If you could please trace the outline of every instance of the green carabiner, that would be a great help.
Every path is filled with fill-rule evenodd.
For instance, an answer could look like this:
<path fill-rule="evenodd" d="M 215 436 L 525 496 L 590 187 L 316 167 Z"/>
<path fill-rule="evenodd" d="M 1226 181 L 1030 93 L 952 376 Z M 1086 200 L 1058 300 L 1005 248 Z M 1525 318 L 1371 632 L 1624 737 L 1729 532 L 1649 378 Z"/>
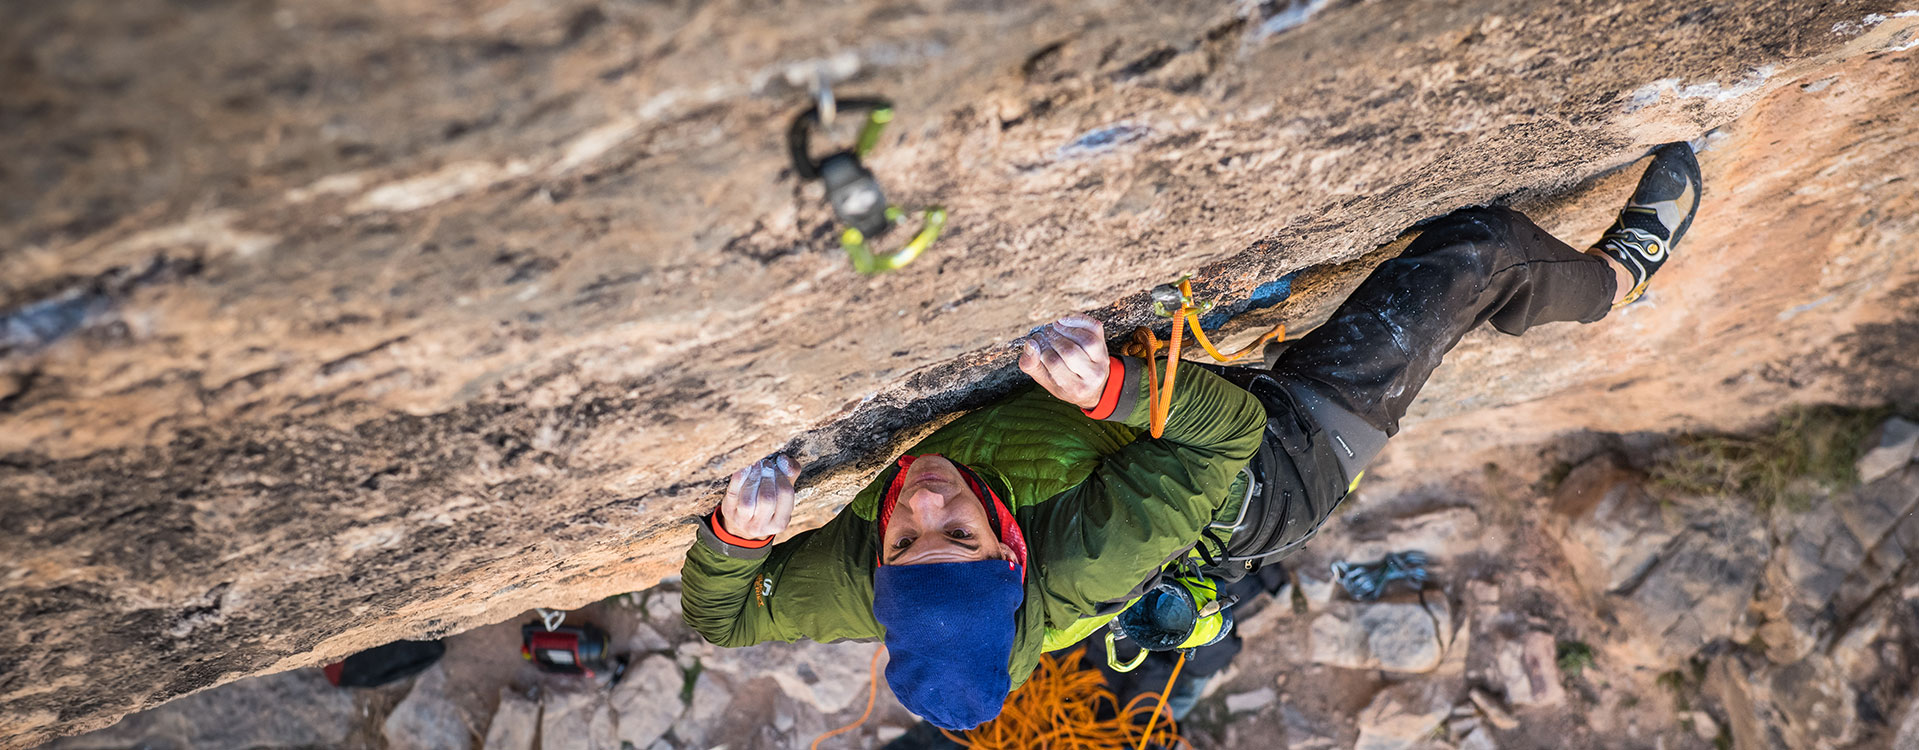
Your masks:
<path fill-rule="evenodd" d="M 1116 652 L 1117 633 L 1109 629 L 1106 639 L 1106 648 L 1109 666 L 1116 671 L 1122 673 L 1130 672 L 1136 669 L 1145 661 L 1150 653 L 1143 647 L 1130 662 L 1121 663 Z"/>
<path fill-rule="evenodd" d="M 850 227 L 844 230 L 841 236 L 842 247 L 846 250 L 856 270 L 860 273 L 870 275 L 899 269 L 919 257 L 936 241 L 946 222 L 946 211 L 941 207 L 932 207 L 925 210 L 925 216 L 920 231 L 900 249 L 881 255 L 875 255 L 867 243 L 867 238 L 859 229 Z M 888 206 L 887 219 L 897 222 L 905 213 L 896 206 Z"/>

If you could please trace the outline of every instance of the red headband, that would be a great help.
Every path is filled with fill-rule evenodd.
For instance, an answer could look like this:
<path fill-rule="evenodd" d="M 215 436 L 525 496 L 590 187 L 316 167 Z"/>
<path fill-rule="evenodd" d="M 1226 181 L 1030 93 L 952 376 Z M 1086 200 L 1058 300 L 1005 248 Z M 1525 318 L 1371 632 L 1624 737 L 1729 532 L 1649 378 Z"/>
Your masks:
<path fill-rule="evenodd" d="M 954 460 L 954 465 L 971 490 L 979 499 L 998 540 L 1012 549 L 1016 563 L 1023 573 L 1027 566 L 1028 551 L 1022 532 L 1009 509 L 993 490 L 968 467 Z M 878 530 L 882 541 L 908 471 L 913 462 L 922 456 L 902 455 L 897 462 L 899 470 L 889 484 L 881 502 L 878 517 Z M 937 454 L 923 454 L 927 456 L 944 457 Z"/>

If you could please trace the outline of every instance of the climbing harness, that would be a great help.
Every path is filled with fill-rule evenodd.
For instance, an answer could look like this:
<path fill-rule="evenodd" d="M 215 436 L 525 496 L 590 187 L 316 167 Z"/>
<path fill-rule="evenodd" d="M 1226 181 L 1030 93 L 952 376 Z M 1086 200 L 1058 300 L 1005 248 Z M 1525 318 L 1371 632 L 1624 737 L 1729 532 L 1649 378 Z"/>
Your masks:
<path fill-rule="evenodd" d="M 1128 605 L 1109 626 L 1106 641 L 1107 662 L 1115 671 L 1128 672 L 1138 667 L 1152 651 L 1180 650 L 1182 657 L 1189 650 L 1221 641 L 1231 630 L 1233 599 L 1222 600 L 1219 595 L 1220 579 L 1203 574 L 1191 555 L 1173 564 L 1180 574 L 1161 580 Z M 1285 326 L 1279 325 L 1239 351 L 1229 354 L 1220 352 L 1205 334 L 1198 316 L 1213 309 L 1212 301 L 1196 301 L 1189 277 L 1182 277 L 1177 283 L 1157 286 L 1151 292 L 1155 315 L 1173 319 L 1168 343 L 1164 344 L 1144 325 L 1136 330 L 1124 353 L 1144 358 L 1147 363 L 1150 435 L 1161 438 L 1170 412 L 1184 330 L 1190 328 L 1195 339 L 1206 353 L 1221 364 L 1239 361 L 1273 340 L 1284 340 Z M 1121 661 L 1117 653 L 1117 641 L 1132 640 L 1141 650 L 1131 661 Z M 1153 363 L 1163 345 L 1167 350 L 1166 374 L 1162 386 Z M 1250 501 L 1251 480 L 1246 498 L 1242 498 L 1241 515 L 1229 528 L 1236 530 Z M 1216 562 L 1197 547 L 1194 552 L 1209 564 Z"/>
<path fill-rule="evenodd" d="M 1163 344 L 1148 327 L 1137 328 L 1123 353 L 1145 359 L 1147 363 L 1150 435 L 1155 438 L 1161 437 L 1169 415 L 1184 329 L 1190 327 L 1194 338 L 1206 353 L 1216 361 L 1225 364 L 1236 362 L 1261 349 L 1270 341 L 1285 341 L 1286 330 L 1283 324 L 1276 326 L 1243 349 L 1230 354 L 1221 353 L 1205 334 L 1198 317 L 1213 308 L 1212 301 L 1195 302 L 1190 277 L 1183 277 L 1175 284 L 1160 285 L 1152 290 L 1155 314 L 1173 319 L 1169 340 Z M 1168 352 L 1163 385 L 1152 363 L 1163 345 Z"/>
<path fill-rule="evenodd" d="M 1362 563 L 1333 562 L 1329 568 L 1334 578 L 1356 601 L 1374 601 L 1381 597 L 1393 582 L 1403 582 L 1416 591 L 1423 589 L 1430 576 L 1427 566 L 1429 558 L 1420 550 L 1385 554 L 1380 560 Z"/>
<path fill-rule="evenodd" d="M 1142 663 L 1150 652 L 1176 650 L 1183 653 L 1219 642 L 1230 632 L 1234 624 L 1232 608 L 1238 601 L 1234 598 L 1220 598 L 1218 579 L 1192 572 L 1162 580 L 1122 611 L 1109 628 L 1106 640 L 1106 652 L 1109 666 L 1119 672 L 1131 672 Z M 1120 662 L 1116 647 L 1119 640 L 1131 640 L 1141 649 L 1130 662 Z"/>
<path fill-rule="evenodd" d="M 862 163 L 877 144 L 886 125 L 893 119 L 894 111 L 890 101 L 876 98 L 835 99 L 823 81 L 815 105 L 797 115 L 788 129 L 788 146 L 794 171 L 802 182 L 818 179 L 824 183 L 827 201 L 842 225 L 841 244 L 859 273 L 871 275 L 901 268 L 923 254 L 938 237 L 946 222 L 946 210 L 937 206 L 924 208 L 921 228 L 907 243 L 895 250 L 877 254 L 870 244 L 887 233 L 910 212 L 888 202 L 874 174 Z M 811 142 L 814 131 L 829 128 L 840 112 L 865 112 L 865 121 L 853 146 L 821 157 L 813 156 Z"/>

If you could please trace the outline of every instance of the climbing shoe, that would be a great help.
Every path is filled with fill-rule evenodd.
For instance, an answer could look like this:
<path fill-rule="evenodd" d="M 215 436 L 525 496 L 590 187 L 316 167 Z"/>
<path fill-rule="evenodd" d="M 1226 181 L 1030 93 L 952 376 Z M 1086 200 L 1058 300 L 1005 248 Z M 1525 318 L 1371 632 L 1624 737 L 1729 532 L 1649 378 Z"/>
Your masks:
<path fill-rule="evenodd" d="M 1700 168 L 1690 146 L 1683 141 L 1663 145 L 1653 150 L 1653 158 L 1627 205 L 1594 248 L 1624 267 L 1633 278 L 1634 286 L 1614 307 L 1620 307 L 1636 301 L 1645 291 L 1651 278 L 1666 261 L 1689 227 L 1698 208 L 1702 187 Z"/>

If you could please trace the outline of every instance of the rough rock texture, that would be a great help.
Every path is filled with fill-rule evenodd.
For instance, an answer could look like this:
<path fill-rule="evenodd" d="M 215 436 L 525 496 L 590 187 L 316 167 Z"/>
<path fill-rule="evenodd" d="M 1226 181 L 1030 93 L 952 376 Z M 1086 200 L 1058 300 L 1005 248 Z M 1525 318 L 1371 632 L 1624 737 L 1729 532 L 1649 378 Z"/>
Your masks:
<path fill-rule="evenodd" d="M 1862 482 L 1872 482 L 1902 467 L 1911 460 L 1919 449 L 1919 424 L 1895 417 L 1888 420 L 1879 427 L 1867 450 L 1856 463 L 1856 469 Z"/>
<path fill-rule="evenodd" d="M 1393 672 L 1424 673 L 1437 669 L 1453 639 L 1451 615 L 1440 598 L 1431 603 L 1409 602 L 1366 603 L 1336 602 L 1330 611 L 1318 615 L 1312 621 L 1309 649 L 1313 662 L 1352 669 L 1380 669 Z"/>
<path fill-rule="evenodd" d="M 1608 454 L 1574 467 L 1556 492 L 1554 509 L 1568 520 L 1561 547 L 1589 587 L 1596 593 L 1617 591 L 1640 580 L 1677 534 L 1656 501 L 1646 493 L 1639 478 Z"/>
<path fill-rule="evenodd" d="M 1521 448 L 1493 470 L 1468 470 L 1440 482 L 1401 463 L 1421 446 L 1393 446 L 1346 512 L 1287 566 L 1294 571 L 1324 570 L 1330 559 L 1407 537 L 1417 523 L 1478 531 L 1454 542 L 1426 590 L 1360 605 L 1334 590 L 1312 610 L 1293 585 L 1240 604 L 1241 655 L 1209 681 L 1180 731 L 1197 750 L 1364 747 L 1434 750 L 1562 748 L 1704 750 L 1722 746 L 1822 750 L 1883 750 L 1905 730 L 1919 655 L 1919 566 L 1884 567 L 1872 561 L 1919 538 L 1919 514 L 1901 514 L 1876 543 L 1860 544 L 1842 518 L 1886 517 L 1870 510 L 1889 497 L 1919 498 L 1918 469 L 1861 486 L 1840 487 L 1803 510 L 1778 504 L 1761 521 L 1770 540 L 1765 576 L 1732 585 L 1752 621 L 1698 642 L 1699 634 L 1649 608 L 1711 609 L 1692 599 L 1639 599 L 1637 584 L 1615 587 L 1590 574 L 1594 550 L 1580 551 L 1579 538 L 1611 546 L 1618 533 L 1579 529 L 1624 519 L 1648 533 L 1718 527 L 1726 510 L 1751 507 L 1744 497 L 1680 497 L 1635 470 L 1668 443 L 1607 436 L 1609 447 L 1578 467 L 1552 492 L 1551 457 Z M 144 728 L 204 718 L 182 710 L 235 703 L 293 717 L 358 747 L 347 725 L 391 728 L 433 694 L 441 713 L 481 717 L 491 710 L 487 744 L 514 726 L 523 744 L 541 723 L 540 706 L 518 696 L 543 695 L 551 730 L 542 747 L 611 747 L 605 732 L 646 750 L 794 750 L 862 715 L 871 644 L 768 643 L 742 649 L 715 649 L 663 610 L 679 598 L 671 584 L 570 612 L 568 622 L 596 622 L 627 647 L 632 668 L 618 686 L 535 670 L 517 654 L 519 625 L 534 613 L 447 638 L 447 655 L 420 684 L 396 684 L 388 702 L 355 699 L 360 711 L 308 711 L 308 695 L 291 693 L 281 706 L 259 704 L 259 688 L 287 675 L 242 680 L 130 718 L 101 732 L 59 741 L 62 747 L 123 747 Z M 1411 651 L 1430 654 L 1452 629 L 1436 667 L 1419 672 L 1389 668 L 1385 658 L 1326 662 L 1322 632 L 1332 622 L 1360 649 L 1370 634 L 1388 640 L 1419 632 Z M 915 721 L 880 683 L 869 721 L 824 748 L 880 747 Z M 1813 540 L 1831 547 L 1843 539 L 1870 553 L 1820 558 L 1817 576 L 1789 578 Z M 1608 513 L 1581 513 L 1569 500 L 1587 492 L 1623 501 Z M 1405 612 L 1410 623 L 1351 624 L 1366 613 Z M 1662 546 L 1644 566 L 1650 573 L 1683 556 Z M 217 750 L 240 735 L 206 735 Z M 1641 501 L 1662 509 L 1648 517 L 1631 506 Z M 1566 441 L 1576 456 L 1591 452 L 1575 437 Z M 1700 583 L 1692 565 L 1674 581 Z M 410 738 L 385 747 L 429 744 Z"/>
<path fill-rule="evenodd" d="M 734 674 L 769 676 L 777 683 L 784 694 L 812 710 L 828 714 L 840 711 L 863 699 L 868 687 L 871 660 L 879 644 L 850 644 L 830 650 L 817 649 L 775 642 L 757 650 L 716 649 L 701 661 L 707 667 Z"/>
<path fill-rule="evenodd" d="M 1495 659 L 1508 701 L 1515 706 L 1534 707 L 1550 707 L 1564 702 L 1565 694 L 1555 656 L 1556 642 L 1551 634 L 1540 632 L 1530 632 L 1516 640 L 1502 643 Z"/>
<path fill-rule="evenodd" d="M 263 750 L 342 745 L 358 712 L 352 695 L 329 684 L 319 670 L 296 670 L 235 683 L 218 691 L 201 693 L 131 717 L 110 728 L 87 735 L 67 738 L 46 745 L 47 750 L 100 750 L 135 747 L 157 750 Z"/>
<path fill-rule="evenodd" d="M 502 688 L 498 705 L 489 723 L 482 747 L 486 750 L 533 750 L 540 724 L 541 708 L 539 703 L 508 689 Z"/>
<path fill-rule="evenodd" d="M 721 728 L 716 724 L 734 697 L 713 675 L 702 672 L 695 681 L 689 707 L 672 728 L 673 733 L 687 743 L 699 746 L 707 745 L 707 735 L 717 732 Z"/>
<path fill-rule="evenodd" d="M 540 731 L 540 750 L 619 750 L 622 746 L 617 730 L 615 717 L 604 696 L 598 692 L 582 690 L 548 692 L 543 695 Z"/>
<path fill-rule="evenodd" d="M 1401 684 L 1382 690 L 1355 719 L 1359 732 L 1354 750 L 1409 750 L 1422 740 L 1429 739 L 1450 713 L 1451 704 L 1443 693 L 1429 685 Z"/>
<path fill-rule="evenodd" d="M 1632 181 L 1623 167 L 1654 142 L 1702 136 L 1708 189 L 1700 223 L 1648 301 L 1601 325 L 1540 331 L 1525 342 L 1470 336 L 1429 388 L 1401 440 L 1447 442 L 1446 461 L 1579 428 L 1619 431 L 1741 425 L 1786 403 L 1917 395 L 1914 233 L 1919 20 L 1889 0 L 1834 2 L 1317 2 L 1303 27 L 1282 29 L 1286 3 L 846 3 L 823 8 L 741 2 L 123 2 L 79 0 L 0 8 L 0 464 L 0 603 L 14 623 L 0 639 L 0 745 L 24 746 L 242 676 L 322 663 L 395 638 L 431 636 L 644 587 L 669 572 L 725 473 L 782 446 L 808 464 L 802 523 L 827 517 L 887 445 L 1013 382 L 1003 342 L 1060 313 L 1092 309 L 1118 332 L 1144 319 L 1143 289 L 1195 269 L 1203 292 L 1236 310 L 1256 286 L 1302 268 L 1288 303 L 1242 321 L 1309 323 L 1367 264 L 1355 262 L 1417 221 L 1468 204 L 1512 198 L 1569 240 L 1594 237 Z M 954 224 L 933 254 L 902 273 L 862 280 L 837 252 L 824 206 L 785 175 L 778 135 L 820 70 L 847 92 L 893 95 L 902 115 L 873 163 L 899 201 L 948 205 Z"/>
<path fill-rule="evenodd" d="M 646 747 L 666 732 L 686 708 L 680 701 L 671 699 L 683 687 L 684 675 L 674 662 L 662 656 L 649 656 L 630 667 L 628 673 L 609 699 L 617 716 L 618 738 L 624 743 L 630 743 L 635 747 Z"/>
<path fill-rule="evenodd" d="M 445 669 L 437 664 L 416 677 L 410 691 L 388 717 L 382 730 L 388 747 L 427 750 L 470 750 L 478 737 L 477 729 L 448 693 L 448 681 Z"/>
<path fill-rule="evenodd" d="M 1919 468 L 1909 467 L 1899 474 L 1887 476 L 1853 491 L 1839 493 L 1805 512 L 1776 514 L 1774 536 L 1785 546 L 1766 568 L 1764 592 L 1759 605 L 1768 622 L 1760 633 L 1773 660 L 1784 663 L 1800 660 L 1831 638 L 1835 627 L 1860 621 L 1866 609 L 1896 578 L 1910 560 L 1908 550 L 1919 549 L 1919 522 L 1913 515 L 1919 508 Z"/>

